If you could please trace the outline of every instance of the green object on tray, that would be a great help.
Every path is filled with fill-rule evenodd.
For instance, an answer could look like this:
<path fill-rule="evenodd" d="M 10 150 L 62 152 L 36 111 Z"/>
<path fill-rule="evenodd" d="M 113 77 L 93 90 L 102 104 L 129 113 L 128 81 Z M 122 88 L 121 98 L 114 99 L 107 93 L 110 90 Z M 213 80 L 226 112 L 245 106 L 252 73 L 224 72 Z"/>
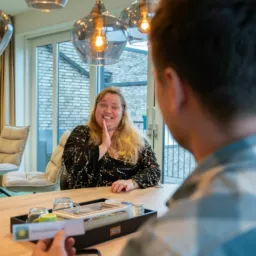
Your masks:
<path fill-rule="evenodd" d="M 48 213 L 49 214 L 44 214 L 40 216 L 40 217 L 33 221 L 33 222 L 37 223 L 38 222 L 48 222 L 57 221 L 57 217 L 56 214 Z"/>

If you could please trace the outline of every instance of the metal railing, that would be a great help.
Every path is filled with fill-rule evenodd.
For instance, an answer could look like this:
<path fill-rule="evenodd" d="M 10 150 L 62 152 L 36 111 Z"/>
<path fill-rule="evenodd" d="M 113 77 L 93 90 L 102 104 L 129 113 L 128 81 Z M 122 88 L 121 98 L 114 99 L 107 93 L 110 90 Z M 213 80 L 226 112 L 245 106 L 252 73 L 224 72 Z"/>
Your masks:
<path fill-rule="evenodd" d="M 180 183 L 192 172 L 196 165 L 196 163 L 192 154 L 180 146 L 176 142 L 168 131 L 167 127 L 165 127 L 164 151 L 163 162 L 163 169 L 164 169 L 163 173 L 162 182 L 165 183 Z M 145 130 L 143 130 L 144 126 L 142 121 L 134 121 L 135 126 L 141 131 L 145 134 Z"/>
<path fill-rule="evenodd" d="M 167 127 L 165 125 L 164 154 L 164 161 L 163 166 L 164 164 L 164 170 L 163 183 L 181 183 L 194 169 L 196 165 L 195 159 L 194 158 L 191 153 L 186 150 L 183 148 L 177 143 L 169 132 Z"/>
<path fill-rule="evenodd" d="M 164 170 L 163 183 L 180 183 L 192 172 L 196 165 L 195 161 L 192 155 L 187 151 L 180 146 L 179 145 L 175 145 L 169 146 L 171 145 L 165 145 L 164 154 Z"/>
<path fill-rule="evenodd" d="M 143 121 L 133 121 L 134 124 L 143 134 L 144 130 L 144 125 Z"/>

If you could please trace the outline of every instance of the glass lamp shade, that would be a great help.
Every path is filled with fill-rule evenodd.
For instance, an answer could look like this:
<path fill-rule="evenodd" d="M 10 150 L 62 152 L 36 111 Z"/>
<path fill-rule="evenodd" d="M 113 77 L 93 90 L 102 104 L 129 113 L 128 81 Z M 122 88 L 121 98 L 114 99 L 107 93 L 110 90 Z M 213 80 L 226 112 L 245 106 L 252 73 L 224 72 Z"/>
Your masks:
<path fill-rule="evenodd" d="M 7 46 L 10 41 L 11 38 L 13 33 L 13 26 L 11 21 L 8 15 L 6 15 L 1 9 L 0 12 L 0 54 L 1 56 L 3 52 Z"/>
<path fill-rule="evenodd" d="M 106 10 L 104 5 L 102 1 L 97 0 L 94 7 L 90 13 L 90 14 L 76 21 L 72 28 L 71 33 L 71 37 L 73 44 L 79 55 L 84 62 L 88 64 L 97 65 L 108 65 L 115 64 L 119 59 L 126 45 L 127 41 L 127 29 L 126 25 L 119 19 L 109 14 Z"/>
<path fill-rule="evenodd" d="M 34 9 L 43 11 L 48 12 L 52 11 L 53 10 L 64 8 L 68 1 L 69 0 L 25 0 L 27 4 L 29 7 Z"/>
<path fill-rule="evenodd" d="M 142 1 L 135 1 L 131 6 L 126 8 L 122 11 L 120 15 L 120 19 L 125 23 L 127 24 L 128 40 L 128 42 L 132 45 L 146 45 L 148 41 L 148 37 L 147 33 L 150 28 L 150 21 L 153 16 L 157 1 L 153 0 L 144 1 L 146 0 Z M 144 32 L 143 28 L 145 28 Z"/>

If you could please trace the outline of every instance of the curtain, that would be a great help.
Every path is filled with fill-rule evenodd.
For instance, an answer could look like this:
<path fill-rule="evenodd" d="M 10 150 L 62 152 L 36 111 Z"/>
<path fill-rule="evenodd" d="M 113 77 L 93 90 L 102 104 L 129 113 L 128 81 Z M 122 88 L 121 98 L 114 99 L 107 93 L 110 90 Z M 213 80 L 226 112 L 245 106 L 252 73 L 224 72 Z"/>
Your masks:
<path fill-rule="evenodd" d="M 7 47 L 3 53 L 0 57 L 0 133 L 2 130 L 5 124 L 14 125 L 15 125 L 15 71 L 14 40 L 14 35 L 13 35 Z M 12 21 L 13 23 L 13 18 Z"/>

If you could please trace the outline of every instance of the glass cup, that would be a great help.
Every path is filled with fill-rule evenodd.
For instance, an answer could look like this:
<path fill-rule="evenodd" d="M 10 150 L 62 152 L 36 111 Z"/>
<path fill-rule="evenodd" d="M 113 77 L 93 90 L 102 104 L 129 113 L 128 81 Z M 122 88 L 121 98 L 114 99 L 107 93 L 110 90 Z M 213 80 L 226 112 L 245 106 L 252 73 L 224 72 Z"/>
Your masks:
<path fill-rule="evenodd" d="M 143 215 L 144 213 L 144 205 L 142 204 L 133 204 L 133 215 L 134 217 Z"/>
<path fill-rule="evenodd" d="M 78 209 L 79 211 L 80 205 L 74 202 L 73 201 L 71 198 L 66 197 L 62 197 L 60 198 L 56 198 L 53 203 L 53 211 L 61 210 L 64 209 L 77 207 L 77 211 Z"/>
<path fill-rule="evenodd" d="M 35 221 L 41 216 L 45 214 L 48 214 L 49 212 L 47 208 L 41 207 L 35 207 L 30 209 L 28 214 L 27 221 L 29 223 L 31 223 Z"/>

